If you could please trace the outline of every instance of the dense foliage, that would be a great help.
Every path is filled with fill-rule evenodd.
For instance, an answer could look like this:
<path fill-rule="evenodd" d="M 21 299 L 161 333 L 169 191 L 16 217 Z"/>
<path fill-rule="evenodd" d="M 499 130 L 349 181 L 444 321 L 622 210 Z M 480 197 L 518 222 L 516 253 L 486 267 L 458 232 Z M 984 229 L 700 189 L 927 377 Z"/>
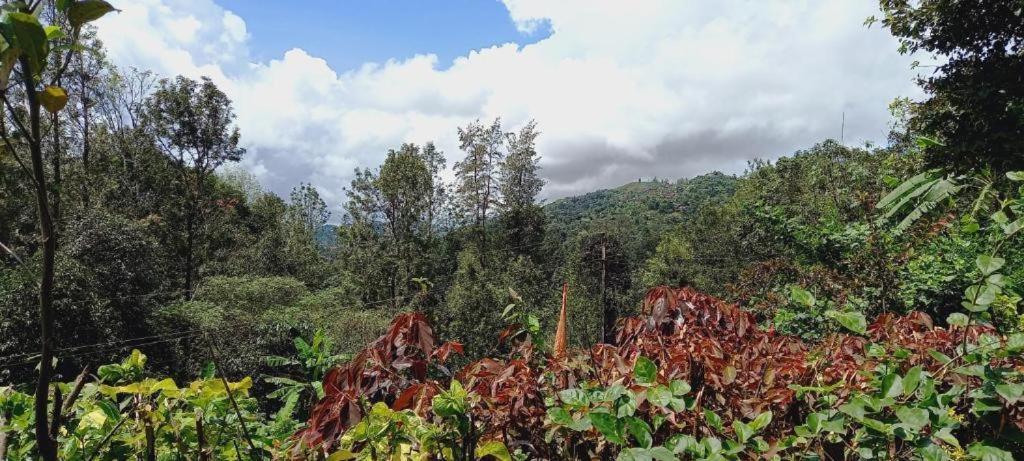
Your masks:
<path fill-rule="evenodd" d="M 286 197 L 267 190 L 237 163 L 244 155 L 230 100 L 210 79 L 167 78 L 110 64 L 90 22 L 114 10 L 105 0 L 36 1 L 2 3 L 0 154 L 0 459 L 479 459 L 851 459 L 1008 460 L 1024 450 L 1024 193 L 1021 157 L 1021 7 L 1013 2 L 882 1 L 883 23 L 909 51 L 934 53 L 946 62 L 921 83 L 929 99 L 893 103 L 894 125 L 886 146 L 848 146 L 829 139 L 775 160 L 754 160 L 742 175 L 714 173 L 673 181 L 656 178 L 543 204 L 538 124 L 511 127 L 499 120 L 455 126 L 460 152 L 441 152 L 433 143 L 396 145 L 377 167 L 356 170 L 338 215 L 311 184 L 298 184 Z"/>

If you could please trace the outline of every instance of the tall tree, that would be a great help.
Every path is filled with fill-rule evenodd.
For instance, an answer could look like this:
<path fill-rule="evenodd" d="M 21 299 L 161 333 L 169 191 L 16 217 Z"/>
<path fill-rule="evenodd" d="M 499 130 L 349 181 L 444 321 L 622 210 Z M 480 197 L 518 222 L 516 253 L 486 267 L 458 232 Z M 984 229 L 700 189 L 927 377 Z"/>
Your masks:
<path fill-rule="evenodd" d="M 536 150 L 536 139 L 540 133 L 536 129 L 536 122 L 530 121 L 517 133 L 512 132 L 504 134 L 508 153 L 499 164 L 501 201 L 500 205 L 502 226 L 507 247 L 520 254 L 531 254 L 530 249 L 534 249 L 543 239 L 545 219 L 544 212 L 537 203 L 537 197 L 544 185 L 544 181 L 539 175 L 539 165 L 540 157 Z"/>
<path fill-rule="evenodd" d="M 240 134 L 234 123 L 235 116 L 229 98 L 206 76 L 199 81 L 180 76 L 173 80 L 165 79 L 160 81 L 156 90 L 145 102 L 145 126 L 164 154 L 171 158 L 176 166 L 183 189 L 182 205 L 184 235 L 183 288 L 187 298 L 191 298 L 198 269 L 197 248 L 202 246 L 202 227 L 210 202 L 207 192 L 207 180 L 222 163 L 240 160 L 246 149 L 238 146 Z"/>
<path fill-rule="evenodd" d="M 322 254 L 319 238 L 331 216 L 326 204 L 315 187 L 309 184 L 302 184 L 291 191 L 289 203 L 284 217 L 285 221 L 284 229 L 285 263 L 288 273 L 309 285 L 318 285 L 323 281 Z"/>
<path fill-rule="evenodd" d="M 499 164 L 504 157 L 503 144 L 504 139 L 500 119 L 495 119 L 491 126 L 485 126 L 478 121 L 471 123 L 464 128 L 459 128 L 458 133 L 460 148 L 466 154 L 462 161 L 455 163 L 456 186 L 455 191 L 457 204 L 466 222 L 472 226 L 477 236 L 477 242 L 480 248 L 479 255 L 483 263 L 487 252 L 487 222 L 500 200 Z"/>
<path fill-rule="evenodd" d="M 438 175 L 444 164 L 444 157 L 431 143 L 422 148 L 413 144 L 404 144 L 400 149 L 389 151 L 384 163 L 377 171 L 357 170 L 356 175 L 346 193 L 348 197 L 346 223 L 342 231 L 343 253 L 354 263 L 349 266 L 358 267 L 367 287 L 378 285 L 383 281 L 386 287 L 378 296 L 389 298 L 397 305 L 411 289 L 411 282 L 414 277 L 426 276 L 430 254 L 438 234 L 439 218 L 444 207 L 445 191 Z"/>
<path fill-rule="evenodd" d="M 59 412 L 52 420 L 47 413 L 55 341 L 53 299 L 56 238 L 48 175 L 44 166 L 42 121 L 44 108 L 57 120 L 56 115 L 65 105 L 68 99 L 66 90 L 58 85 L 65 69 L 59 66 L 56 71 L 46 74 L 45 70 L 50 60 L 66 63 L 84 24 L 114 10 L 106 1 L 93 2 L 89 5 L 66 2 L 54 4 L 50 27 L 43 27 L 38 18 L 44 2 L 35 0 L 27 2 L 5 3 L 1 31 L 4 40 L 0 48 L 0 95 L 8 112 L 0 124 L 0 134 L 6 147 L 30 176 L 34 185 L 39 234 L 42 250 L 42 266 L 39 284 L 39 309 L 41 349 L 38 380 L 36 385 L 34 410 L 36 444 L 43 460 L 52 461 L 57 460 L 57 447 L 53 436 L 59 427 Z M 18 147 L 6 129 L 10 120 L 29 153 L 31 169 L 19 158 Z M 51 54 L 51 42 L 58 46 L 64 38 L 71 43 L 67 51 L 57 51 Z M 8 85 L 16 69 L 15 85 Z M 45 79 L 51 80 L 49 85 L 44 84 Z"/>
<path fill-rule="evenodd" d="M 540 157 L 536 150 L 536 139 L 540 134 L 536 129 L 536 121 L 530 121 L 517 133 L 506 133 L 507 154 L 502 160 L 499 167 L 501 180 L 500 187 L 502 200 L 501 207 L 504 212 L 524 209 L 535 204 L 537 197 L 544 185 L 544 180 L 539 175 L 539 165 Z"/>
<path fill-rule="evenodd" d="M 933 144 L 925 148 L 931 162 L 936 165 L 960 170 L 983 167 L 990 167 L 1004 171 L 1024 168 L 1024 19 L 1021 2 L 1002 0 L 951 1 L 947 0 L 881 0 L 880 4 L 884 17 L 880 23 L 901 41 L 900 51 L 904 53 L 926 52 L 942 61 L 931 76 L 920 78 L 918 82 L 930 97 L 917 108 L 914 124 L 918 132 L 939 138 L 943 145 Z"/>

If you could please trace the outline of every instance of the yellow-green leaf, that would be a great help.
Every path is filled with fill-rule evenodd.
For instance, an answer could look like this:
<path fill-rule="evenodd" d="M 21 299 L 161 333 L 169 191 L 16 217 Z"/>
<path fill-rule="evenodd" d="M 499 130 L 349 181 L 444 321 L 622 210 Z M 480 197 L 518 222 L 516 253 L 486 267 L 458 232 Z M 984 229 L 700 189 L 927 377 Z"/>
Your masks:
<path fill-rule="evenodd" d="M 50 113 L 55 114 L 64 108 L 68 101 L 68 96 L 66 92 L 63 88 L 56 86 L 46 86 L 41 93 L 40 91 L 39 97 L 41 105 Z"/>

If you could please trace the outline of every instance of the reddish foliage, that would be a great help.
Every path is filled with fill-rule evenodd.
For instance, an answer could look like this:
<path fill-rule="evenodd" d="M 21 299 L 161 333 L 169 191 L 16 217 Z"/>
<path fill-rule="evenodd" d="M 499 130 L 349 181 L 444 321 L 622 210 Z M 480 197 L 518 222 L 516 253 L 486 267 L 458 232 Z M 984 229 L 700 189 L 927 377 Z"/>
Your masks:
<path fill-rule="evenodd" d="M 791 387 L 843 383 L 839 396 L 869 383 L 864 371 L 874 369 L 878 363 L 864 352 L 869 340 L 890 350 L 905 349 L 911 354 L 904 363 L 921 365 L 948 385 L 969 379 L 947 371 L 928 352 L 934 350 L 952 357 L 966 336 L 970 342 L 992 329 L 984 326 L 947 329 L 935 327 L 927 315 L 915 312 L 906 316 L 882 315 L 868 328 L 869 339 L 839 334 L 812 348 L 798 339 L 758 328 L 753 315 L 735 306 L 688 288 L 653 288 L 644 299 L 642 316 L 620 319 L 615 344 L 597 344 L 586 354 L 572 352 L 561 358 L 535 352 L 529 340 L 519 342 L 508 358 L 487 358 L 468 365 L 456 375 L 465 388 L 476 396 L 471 418 L 484 426 L 484 438 L 501 437 L 509 447 L 522 447 L 541 457 L 544 452 L 544 397 L 585 382 L 607 386 L 618 383 L 633 388 L 632 368 L 640 355 L 656 362 L 661 384 L 680 378 L 690 383 L 699 408 L 715 411 L 729 427 L 732 419 L 749 419 L 768 409 L 776 415 L 766 435 L 776 435 L 803 421 L 802 406 Z M 387 332 L 347 364 L 331 371 L 324 382 L 326 397 L 313 409 L 308 428 L 299 434 L 304 444 L 329 449 L 343 432 L 361 419 L 360 398 L 386 402 L 396 409 L 412 409 L 422 416 L 429 416 L 431 399 L 445 386 L 426 377 L 429 365 L 441 369 L 451 354 L 463 352 L 460 343 L 447 343 L 437 348 L 431 329 L 422 314 L 408 313 L 397 317 Z M 664 414 L 676 427 L 689 426 L 688 433 L 709 432 L 703 420 L 694 414 Z M 1024 430 L 1024 411 L 1019 404 L 1006 410 L 1006 419 Z M 642 401 L 638 412 L 661 411 Z M 1018 358 L 1009 366 L 1024 367 L 1024 361 Z"/>
<path fill-rule="evenodd" d="M 454 353 L 461 353 L 463 347 L 457 343 L 446 343 L 440 347 L 436 346 L 432 329 L 422 313 L 404 313 L 396 317 L 385 334 L 370 344 L 347 364 L 333 369 L 325 376 L 323 384 L 325 396 L 313 409 L 307 427 L 299 436 L 304 445 L 329 449 L 344 431 L 360 421 L 364 413 L 359 401 L 364 398 L 372 402 L 385 401 L 400 409 L 413 408 L 425 413 L 431 399 L 438 391 L 439 387 L 437 383 L 427 379 L 427 367 L 432 364 L 440 365 Z"/>

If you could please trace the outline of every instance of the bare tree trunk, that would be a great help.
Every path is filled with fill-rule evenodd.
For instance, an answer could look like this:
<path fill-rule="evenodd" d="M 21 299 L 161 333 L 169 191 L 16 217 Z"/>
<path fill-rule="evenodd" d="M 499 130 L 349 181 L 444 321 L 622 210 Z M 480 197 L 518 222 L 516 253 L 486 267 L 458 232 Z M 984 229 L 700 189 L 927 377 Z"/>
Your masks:
<path fill-rule="evenodd" d="M 40 134 L 40 106 L 29 59 L 23 55 L 20 59 L 20 66 L 29 109 L 29 141 L 35 187 L 40 237 L 43 252 L 41 278 L 39 288 L 39 312 L 41 328 L 41 347 L 39 373 L 34 395 L 35 436 L 41 458 L 47 461 L 57 461 L 57 449 L 55 441 L 50 437 L 47 410 L 49 399 L 49 386 L 53 371 L 52 364 L 54 352 L 54 320 L 53 305 L 54 269 L 56 246 L 53 223 L 51 216 Z"/>
<path fill-rule="evenodd" d="M 5 431 L 0 431 L 0 460 L 5 460 L 8 444 L 8 432 L 4 430 Z M 12 416 L 9 411 L 5 411 L 4 413 L 0 413 L 0 426 L 5 426 Z"/>

